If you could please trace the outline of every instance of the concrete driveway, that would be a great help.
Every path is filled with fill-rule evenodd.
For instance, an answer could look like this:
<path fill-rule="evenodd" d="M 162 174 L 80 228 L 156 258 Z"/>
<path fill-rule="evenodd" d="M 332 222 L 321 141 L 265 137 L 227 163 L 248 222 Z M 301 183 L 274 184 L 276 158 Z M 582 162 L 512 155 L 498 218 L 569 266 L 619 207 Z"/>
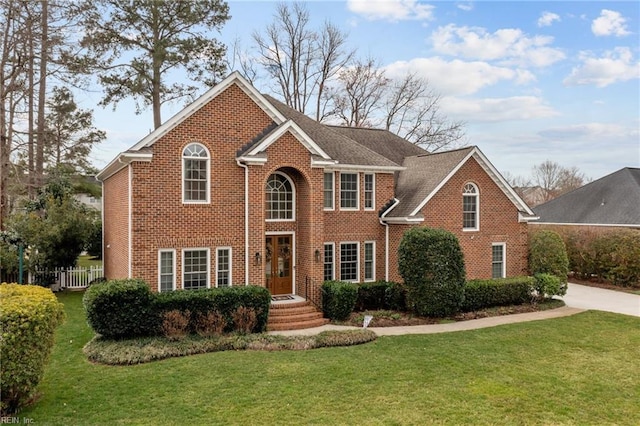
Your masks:
<path fill-rule="evenodd" d="M 640 317 L 640 295 L 636 295 L 628 293 L 592 287 L 569 283 L 567 293 L 562 299 L 569 307 L 607 311 Z"/>

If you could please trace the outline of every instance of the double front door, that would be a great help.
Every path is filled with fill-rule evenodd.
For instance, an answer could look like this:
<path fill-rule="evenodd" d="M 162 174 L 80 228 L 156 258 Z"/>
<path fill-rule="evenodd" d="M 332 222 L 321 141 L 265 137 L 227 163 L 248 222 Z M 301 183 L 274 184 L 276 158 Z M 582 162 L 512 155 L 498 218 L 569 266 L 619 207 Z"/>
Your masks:
<path fill-rule="evenodd" d="M 272 295 L 289 294 L 293 293 L 292 284 L 292 263 L 293 259 L 292 242 L 292 235 L 272 235 L 265 238 L 265 272 L 267 287 L 270 291 Z"/>

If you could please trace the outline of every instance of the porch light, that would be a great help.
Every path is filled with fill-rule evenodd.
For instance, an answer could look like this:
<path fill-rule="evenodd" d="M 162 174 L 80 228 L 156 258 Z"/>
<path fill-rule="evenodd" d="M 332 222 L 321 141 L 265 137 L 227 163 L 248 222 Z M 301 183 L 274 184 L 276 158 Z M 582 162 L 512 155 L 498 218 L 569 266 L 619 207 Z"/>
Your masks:
<path fill-rule="evenodd" d="M 256 252 L 255 255 L 254 259 L 254 263 L 256 266 L 261 264 L 261 256 L 259 252 Z"/>
<path fill-rule="evenodd" d="M 319 249 L 316 249 L 314 255 L 316 263 L 317 262 L 321 261 L 320 260 L 320 253 Z"/>

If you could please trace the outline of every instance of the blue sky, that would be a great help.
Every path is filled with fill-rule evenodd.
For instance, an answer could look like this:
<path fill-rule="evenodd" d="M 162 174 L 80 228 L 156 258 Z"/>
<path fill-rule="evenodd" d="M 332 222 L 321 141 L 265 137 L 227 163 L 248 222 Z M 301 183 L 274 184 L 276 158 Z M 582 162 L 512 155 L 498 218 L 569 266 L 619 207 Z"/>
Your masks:
<path fill-rule="evenodd" d="M 567 167 L 576 166 L 590 178 L 596 179 L 624 167 L 640 167 L 640 2 L 584 1 L 557 2 L 489 1 L 455 2 L 446 1 L 422 2 L 412 0 L 350 1 L 315 1 L 306 3 L 312 18 L 311 26 L 318 26 L 327 19 L 349 33 L 349 42 L 360 57 L 373 56 L 379 59 L 388 77 L 399 76 L 410 70 L 424 76 L 441 96 L 441 109 L 450 119 L 466 121 L 466 143 L 478 146 L 501 172 L 529 177 L 532 166 L 548 159 Z M 102 167 L 119 152 L 128 149 L 152 129 L 151 111 L 135 116 L 133 102 L 119 104 L 116 111 L 95 106 L 102 95 L 96 91 L 82 101 L 82 108 L 95 108 L 96 125 L 107 132 L 108 140 L 93 150 L 92 157 L 96 166 Z M 231 19 L 217 37 L 227 45 L 238 37 L 245 48 L 251 46 L 251 32 L 265 27 L 272 19 L 276 3 L 269 1 L 229 1 Z M 178 112 L 183 103 L 163 108 L 163 121 Z M 260 81 L 258 89 L 269 92 L 267 81 Z"/>

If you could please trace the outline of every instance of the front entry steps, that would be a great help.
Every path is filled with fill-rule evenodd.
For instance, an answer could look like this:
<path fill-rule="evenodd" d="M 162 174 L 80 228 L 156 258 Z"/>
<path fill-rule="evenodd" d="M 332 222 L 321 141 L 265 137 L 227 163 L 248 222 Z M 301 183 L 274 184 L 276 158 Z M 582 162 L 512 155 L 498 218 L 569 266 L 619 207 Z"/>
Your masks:
<path fill-rule="evenodd" d="M 271 303 L 267 325 L 267 330 L 271 331 L 296 330 L 317 327 L 327 324 L 329 320 L 324 318 L 322 313 L 308 301 L 299 301 L 284 303 Z"/>

